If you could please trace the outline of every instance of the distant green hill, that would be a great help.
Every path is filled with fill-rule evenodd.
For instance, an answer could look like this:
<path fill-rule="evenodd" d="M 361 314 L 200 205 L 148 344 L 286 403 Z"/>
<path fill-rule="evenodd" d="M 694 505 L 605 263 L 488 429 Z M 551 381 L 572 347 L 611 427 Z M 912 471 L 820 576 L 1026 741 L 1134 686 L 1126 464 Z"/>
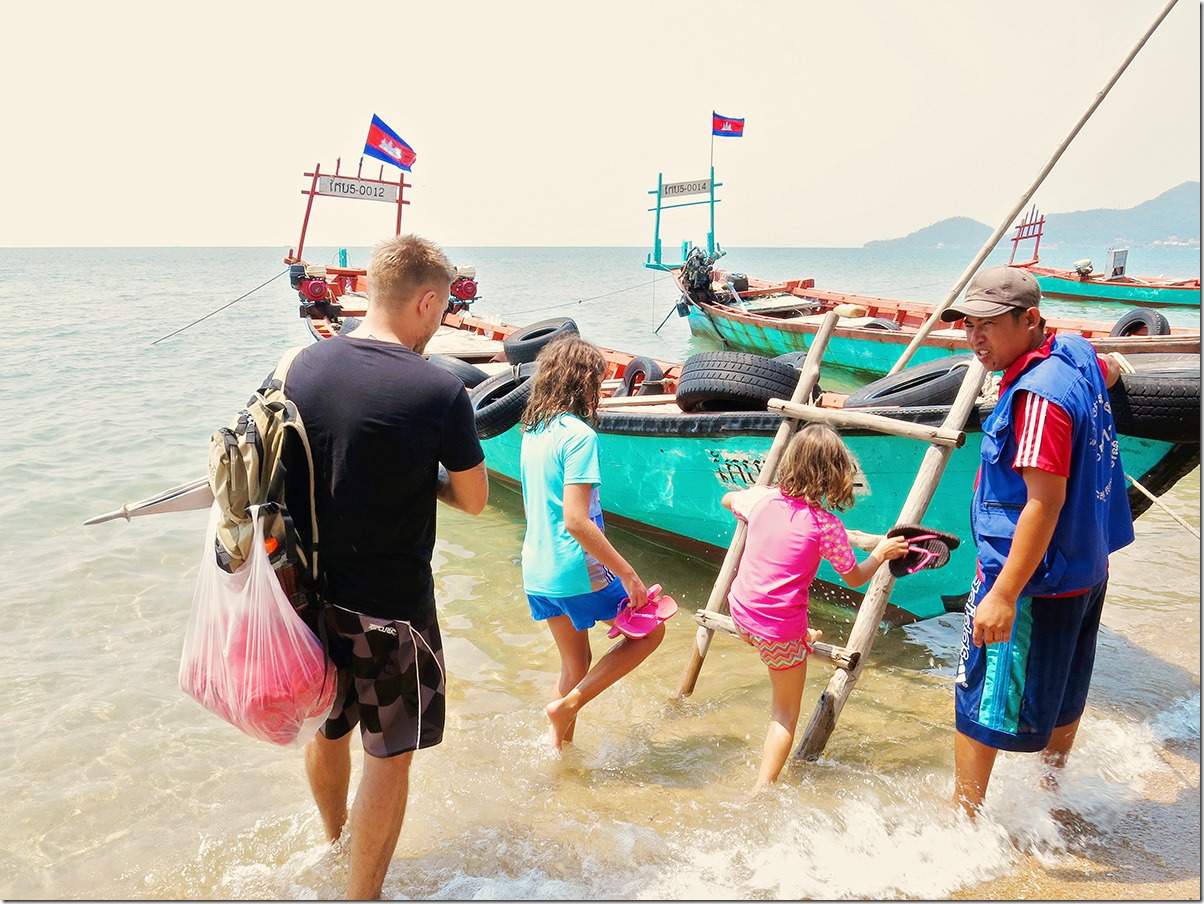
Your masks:
<path fill-rule="evenodd" d="M 1120 245 L 1135 247 L 1167 242 L 1200 242 L 1200 182 L 1187 181 L 1127 210 L 1103 208 L 1047 215 L 1043 243 L 1053 247 L 1061 245 L 1104 248 Z M 866 242 L 866 248 L 896 247 L 901 248 L 977 248 L 991 235 L 992 227 L 967 217 L 955 217 L 942 220 L 899 238 Z M 1010 232 L 1004 236 L 1004 243 L 1010 238 Z"/>

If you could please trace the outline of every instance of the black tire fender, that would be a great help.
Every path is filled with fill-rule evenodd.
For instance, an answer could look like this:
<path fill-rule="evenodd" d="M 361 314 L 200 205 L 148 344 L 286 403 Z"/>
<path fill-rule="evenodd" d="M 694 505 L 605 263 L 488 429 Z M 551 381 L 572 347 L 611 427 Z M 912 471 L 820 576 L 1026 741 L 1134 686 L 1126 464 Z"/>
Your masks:
<path fill-rule="evenodd" d="M 770 398 L 790 399 L 800 377 L 799 371 L 789 364 L 761 356 L 738 352 L 720 351 L 697 354 L 686 360 L 678 381 L 676 397 L 679 407 L 684 411 L 765 411 Z"/>
<path fill-rule="evenodd" d="M 805 350 L 787 353 L 773 357 L 773 360 L 788 364 L 801 372 L 805 364 L 807 352 Z M 821 384 L 817 381 L 812 394 L 812 399 L 818 398 L 824 391 Z"/>
<path fill-rule="evenodd" d="M 536 366 L 532 364 L 524 364 L 508 372 L 489 377 L 468 393 L 473 410 L 478 438 L 485 439 L 495 437 L 507 431 L 520 421 L 531 393 Z"/>
<path fill-rule="evenodd" d="M 1200 443 L 1200 379 L 1198 373 L 1175 373 L 1140 372 L 1132 374 L 1123 374 L 1110 391 L 1110 401 L 1117 430 L 1122 434 L 1149 439 L 1186 443 Z"/>
<path fill-rule="evenodd" d="M 1139 308 L 1129 311 L 1116 321 L 1109 334 L 1112 337 L 1124 337 L 1142 335 L 1141 330 L 1145 330 L 1144 335 L 1155 336 L 1162 336 L 1171 334 L 1171 328 L 1167 319 L 1162 313 L 1151 309 Z"/>
<path fill-rule="evenodd" d="M 892 406 L 903 407 L 926 407 L 950 404 L 955 398 L 965 376 L 965 369 L 974 358 L 970 355 L 956 355 L 908 368 L 899 373 L 887 376 L 868 384 L 850 395 L 844 404 L 844 408 L 858 408 Z"/>
<path fill-rule="evenodd" d="M 625 366 L 622 386 L 614 393 L 614 397 L 641 396 L 663 392 L 661 384 L 664 374 L 659 365 L 652 359 L 645 357 L 636 357 Z"/>
<path fill-rule="evenodd" d="M 899 324 L 892 320 L 879 317 L 871 320 L 861 326 L 862 329 L 874 329 L 890 331 L 899 331 L 901 328 Z"/>
<path fill-rule="evenodd" d="M 580 334 L 577 325 L 571 317 L 557 317 L 544 320 L 531 324 L 514 332 L 503 340 L 503 349 L 507 362 L 517 365 L 534 362 L 542 349 L 555 340 L 564 336 Z"/>
<path fill-rule="evenodd" d="M 473 389 L 488 378 L 488 374 L 472 364 L 451 356 L 433 354 L 428 357 L 430 363 L 458 377 L 467 389 Z"/>

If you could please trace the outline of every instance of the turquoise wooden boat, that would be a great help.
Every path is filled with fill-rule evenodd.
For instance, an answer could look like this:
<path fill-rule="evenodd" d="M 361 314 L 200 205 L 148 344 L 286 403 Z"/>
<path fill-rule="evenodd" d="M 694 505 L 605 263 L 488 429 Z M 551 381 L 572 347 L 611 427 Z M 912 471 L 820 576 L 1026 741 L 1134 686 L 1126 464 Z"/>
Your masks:
<path fill-rule="evenodd" d="M 1125 303 L 1135 307 L 1183 306 L 1199 308 L 1201 302 L 1200 279 L 1171 280 L 1159 277 L 1134 277 L 1126 276 L 1107 278 L 1101 272 L 1082 275 L 1075 271 L 1059 270 L 1030 264 L 1017 266 L 1030 272 L 1038 280 L 1043 296 L 1078 301 L 1101 301 Z"/>
<path fill-rule="evenodd" d="M 719 504 L 724 493 L 754 485 L 780 422 L 779 415 L 763 412 L 686 413 L 679 409 L 673 394 L 682 365 L 661 360 L 663 395 L 604 399 L 598 420 L 603 508 L 609 521 L 649 540 L 712 561 L 720 561 L 735 528 L 731 515 Z M 969 426 L 966 443 L 954 451 L 924 524 L 965 538 L 948 566 L 898 580 L 888 614 L 895 623 L 931 617 L 961 606 L 974 574 L 974 551 L 968 539 L 968 510 L 979 459 L 979 434 Z M 865 431 L 846 431 L 841 433 L 860 463 L 864 484 L 853 509 L 841 517 L 848 528 L 878 535 L 893 526 L 927 447 L 923 442 Z M 1154 493 L 1160 495 L 1199 464 L 1198 382 L 1193 417 L 1167 436 L 1165 422 L 1149 436 L 1121 435 L 1121 449 L 1126 471 Z M 483 440 L 489 472 L 506 483 L 518 484 L 521 432 L 516 426 Z M 467 332 L 486 342 L 502 340 L 516 329 L 465 315 L 447 315 L 444 336 L 436 336 L 427 351 L 451 350 L 458 341 L 454 333 Z M 940 424 L 949 407 L 903 408 L 892 406 L 859 410 L 931 424 Z M 826 564 L 819 574 L 829 598 L 855 605 L 861 594 L 847 589 Z M 620 351 L 604 348 L 612 387 L 636 358 Z M 1147 498 L 1132 490 L 1129 497 L 1136 517 L 1150 505 Z M 827 407 L 842 407 L 847 396 L 826 392 L 820 402 Z M 488 354 L 492 347 L 482 344 L 480 354 Z"/>
<path fill-rule="evenodd" d="M 1134 277 L 1126 273 L 1128 248 L 1109 249 L 1104 270 L 1096 273 L 1090 260 L 1078 261 L 1070 271 L 1039 266 L 1039 250 L 1046 221 L 1034 205 L 1015 226 L 1009 265 L 1030 272 L 1037 280 L 1044 296 L 1077 301 L 1096 301 L 1125 303 L 1137 307 L 1186 306 L 1199 308 L 1201 301 L 1199 277 L 1175 280 L 1164 277 Z M 1030 260 L 1016 262 L 1021 244 L 1031 240 L 1033 244 Z"/>
<path fill-rule="evenodd" d="M 827 364 L 878 375 L 887 373 L 932 310 L 931 304 L 817 289 L 812 278 L 776 282 L 747 278 L 747 287 L 723 292 L 689 290 L 680 270 L 674 271 L 691 331 L 734 350 L 772 356 L 808 349 L 827 311 L 841 307 L 843 317 L 832 336 L 823 361 Z M 1080 335 L 1092 342 L 1101 353 L 1117 351 L 1127 355 L 1154 353 L 1199 353 L 1200 330 L 1173 326 L 1168 336 L 1110 336 L 1114 323 L 1047 317 L 1050 331 Z M 969 350 L 963 329 L 953 325 L 931 331 L 912 359 L 917 364 Z M 732 276 L 716 269 L 712 286 L 725 284 Z"/>
<path fill-rule="evenodd" d="M 659 413 L 647 409 L 639 414 L 602 412 L 599 423 L 603 507 L 607 520 L 657 543 L 675 547 L 712 561 L 720 560 L 731 538 L 735 520 L 719 503 L 724 493 L 754 485 L 780 420 L 775 415 L 742 413 L 694 415 Z M 977 434 L 971 434 L 965 445 L 954 452 L 924 523 L 964 538 L 948 566 L 899 579 L 892 594 L 890 617 L 896 623 L 936 616 L 961 606 L 974 575 L 974 550 L 968 539 L 968 510 L 979 459 Z M 865 474 L 865 489 L 853 509 L 841 516 L 847 528 L 881 534 L 894 524 L 927 446 L 913 440 L 870 433 L 844 433 Z M 1156 494 L 1162 492 L 1199 463 L 1199 446 L 1125 436 L 1120 443 L 1125 469 Z M 517 484 L 521 435 L 517 427 L 484 442 L 487 465 L 493 475 Z M 824 597 L 855 604 L 861 594 L 847 589 L 826 562 L 817 577 L 826 584 Z M 1129 494 L 1136 515 L 1149 506 L 1144 496 Z"/>

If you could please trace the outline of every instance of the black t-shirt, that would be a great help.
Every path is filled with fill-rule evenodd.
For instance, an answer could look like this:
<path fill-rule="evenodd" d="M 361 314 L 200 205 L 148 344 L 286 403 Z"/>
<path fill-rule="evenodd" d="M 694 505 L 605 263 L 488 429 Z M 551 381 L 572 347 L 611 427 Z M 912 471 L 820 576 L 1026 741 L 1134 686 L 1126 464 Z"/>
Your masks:
<path fill-rule="evenodd" d="M 461 381 L 404 346 L 379 340 L 342 337 L 317 342 L 296 357 L 287 375 L 286 394 L 299 410 L 314 457 L 315 487 L 320 546 L 319 562 L 326 599 L 341 606 L 376 617 L 411 621 L 422 627 L 434 617 L 433 579 L 430 565 L 435 537 L 438 464 L 452 471 L 468 470 L 484 460 L 470 403 Z M 309 543 L 308 483 L 300 449 L 293 443 L 285 450 L 287 504 L 303 540 Z"/>

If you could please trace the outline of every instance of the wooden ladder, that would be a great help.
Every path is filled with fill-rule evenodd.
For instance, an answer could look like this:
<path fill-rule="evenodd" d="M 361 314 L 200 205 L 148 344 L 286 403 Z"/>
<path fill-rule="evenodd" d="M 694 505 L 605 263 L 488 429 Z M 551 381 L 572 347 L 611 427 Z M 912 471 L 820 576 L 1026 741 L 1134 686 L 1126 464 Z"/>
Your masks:
<path fill-rule="evenodd" d="M 929 446 L 896 523 L 919 523 L 927 510 L 953 449 L 964 443 L 964 427 L 979 394 L 986 371 L 977 359 L 969 365 L 951 409 L 940 427 L 922 425 L 855 410 L 829 410 L 807 402 L 817 385 L 822 358 L 840 315 L 829 311 L 817 332 L 791 400 L 770 400 L 768 409 L 782 413 L 782 422 L 759 473 L 756 486 L 773 484 L 780 458 L 790 440 L 804 422 L 822 423 L 835 428 L 865 429 L 926 442 Z M 815 652 L 832 663 L 836 668 L 803 734 L 796 756 L 813 759 L 823 750 L 849 694 L 866 663 L 886 609 L 895 580 L 888 568 L 879 568 L 861 602 L 846 645 L 815 644 Z M 728 594 L 746 542 L 747 525 L 739 520 L 705 609 L 694 616 L 699 626 L 689 660 L 677 690 L 679 698 L 692 694 L 715 630 L 736 634 L 731 618 L 726 615 Z M 855 545 L 871 548 L 879 537 L 849 532 Z"/>

